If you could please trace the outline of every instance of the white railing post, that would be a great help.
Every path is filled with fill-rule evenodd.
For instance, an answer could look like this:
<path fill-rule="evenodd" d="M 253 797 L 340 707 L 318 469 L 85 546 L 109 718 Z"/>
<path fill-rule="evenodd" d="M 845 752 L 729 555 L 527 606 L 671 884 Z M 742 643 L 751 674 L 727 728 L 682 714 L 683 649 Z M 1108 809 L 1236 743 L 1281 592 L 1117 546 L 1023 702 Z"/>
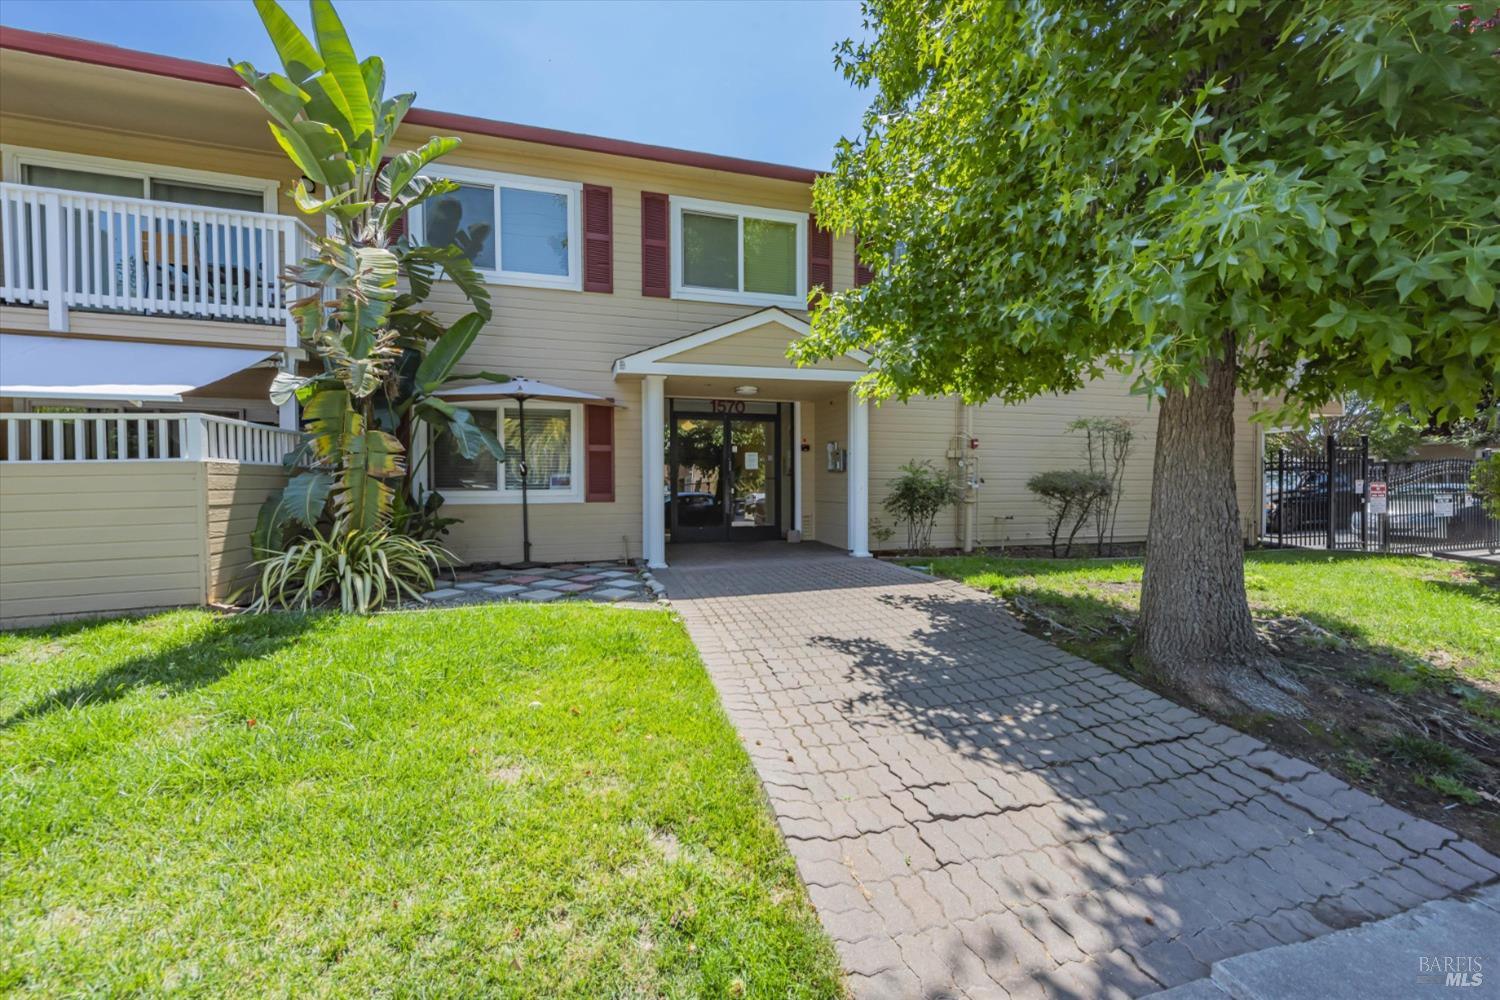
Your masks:
<path fill-rule="evenodd" d="M 65 286 L 66 282 L 64 268 L 62 209 L 59 197 L 56 193 L 48 193 L 42 200 L 46 241 L 45 274 L 48 310 L 48 325 L 50 330 L 66 332 L 69 328 Z"/>
<path fill-rule="evenodd" d="M 185 415 L 183 427 L 183 459 L 189 461 L 204 461 L 207 457 L 205 415 L 194 413 Z"/>

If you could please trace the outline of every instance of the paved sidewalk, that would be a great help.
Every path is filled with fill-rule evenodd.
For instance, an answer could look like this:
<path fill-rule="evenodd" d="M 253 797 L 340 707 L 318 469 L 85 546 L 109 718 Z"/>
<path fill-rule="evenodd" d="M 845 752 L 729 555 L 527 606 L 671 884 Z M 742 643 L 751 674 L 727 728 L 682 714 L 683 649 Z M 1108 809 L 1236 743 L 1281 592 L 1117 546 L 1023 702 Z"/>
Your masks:
<path fill-rule="evenodd" d="M 753 760 L 820 917 L 834 938 L 857 997 L 1139 996 L 1206 977 L 1215 961 L 1382 918 L 1500 878 L 1500 860 L 1435 825 L 1404 814 L 1320 771 L 1023 633 L 996 602 L 959 584 L 806 545 L 677 548 L 658 577 L 683 617 Z"/>

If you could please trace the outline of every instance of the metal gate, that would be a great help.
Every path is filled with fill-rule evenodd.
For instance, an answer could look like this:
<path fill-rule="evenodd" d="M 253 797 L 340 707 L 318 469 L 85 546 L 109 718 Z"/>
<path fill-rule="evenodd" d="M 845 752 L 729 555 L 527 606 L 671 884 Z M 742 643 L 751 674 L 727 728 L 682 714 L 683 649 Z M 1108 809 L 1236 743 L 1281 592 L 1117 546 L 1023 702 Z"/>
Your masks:
<path fill-rule="evenodd" d="M 1485 549 L 1492 553 L 1500 548 L 1500 520 L 1489 516 L 1469 486 L 1474 460 L 1373 461 L 1369 457 L 1366 437 L 1347 444 L 1329 436 L 1322 449 L 1305 451 L 1282 449 L 1266 460 L 1263 472 L 1263 542 L 1271 545 L 1357 551 L 1404 552 L 1454 551 Z"/>

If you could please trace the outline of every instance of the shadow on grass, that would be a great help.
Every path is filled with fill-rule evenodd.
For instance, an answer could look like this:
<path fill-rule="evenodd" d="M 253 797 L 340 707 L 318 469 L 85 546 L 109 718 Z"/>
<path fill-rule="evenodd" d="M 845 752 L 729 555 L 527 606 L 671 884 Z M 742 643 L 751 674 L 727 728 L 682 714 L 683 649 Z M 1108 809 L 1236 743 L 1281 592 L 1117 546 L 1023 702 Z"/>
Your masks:
<path fill-rule="evenodd" d="M 213 618 L 203 630 L 195 630 L 187 640 L 118 662 L 91 679 L 52 690 L 0 721 L 0 732 L 53 712 L 115 702 L 142 688 L 155 688 L 169 695 L 183 694 L 219 680 L 245 664 L 270 656 L 319 627 L 325 616 L 313 614 L 271 614 Z M 96 621 L 63 624 L 31 633 L 30 637 L 44 641 L 69 638 L 92 628 L 107 627 L 111 624 Z M 125 622 L 126 626 L 144 623 L 150 619 L 136 619 Z"/>

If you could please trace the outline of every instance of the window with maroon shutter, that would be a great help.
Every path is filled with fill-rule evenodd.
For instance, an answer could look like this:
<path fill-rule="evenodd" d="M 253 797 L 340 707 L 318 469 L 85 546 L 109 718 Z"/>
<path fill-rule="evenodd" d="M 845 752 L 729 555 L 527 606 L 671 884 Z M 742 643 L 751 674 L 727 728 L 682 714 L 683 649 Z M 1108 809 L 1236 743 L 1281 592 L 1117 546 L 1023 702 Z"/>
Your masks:
<path fill-rule="evenodd" d="M 860 242 L 856 234 L 855 247 L 854 276 L 854 283 L 856 287 L 868 284 L 872 279 L 873 273 L 870 267 L 860 258 Z"/>
<path fill-rule="evenodd" d="M 590 292 L 613 293 L 612 222 L 612 188 L 585 184 L 582 189 L 584 242 L 583 255 L 583 290 Z"/>
<path fill-rule="evenodd" d="M 831 293 L 833 289 L 832 267 L 833 243 L 832 233 L 828 230 L 818 227 L 815 215 L 809 215 L 807 243 L 807 285 L 810 297 L 814 289 L 821 286 L 825 292 Z"/>
<path fill-rule="evenodd" d="M 381 192 L 378 179 L 379 174 L 383 173 L 392 159 L 388 157 L 381 160 L 377 174 L 377 182 L 371 198 L 377 206 L 382 205 L 390 199 Z M 403 215 L 392 225 L 388 233 L 389 239 L 393 244 L 407 233 L 407 216 Z"/>
<path fill-rule="evenodd" d="M 670 297 L 670 236 L 669 197 L 664 194 L 643 192 L 641 197 L 642 213 L 641 231 L 642 235 L 641 263 L 642 269 L 642 295 L 653 297 Z"/>
<path fill-rule="evenodd" d="M 585 502 L 615 502 L 614 478 L 614 408 L 606 405 L 585 405 Z"/>

